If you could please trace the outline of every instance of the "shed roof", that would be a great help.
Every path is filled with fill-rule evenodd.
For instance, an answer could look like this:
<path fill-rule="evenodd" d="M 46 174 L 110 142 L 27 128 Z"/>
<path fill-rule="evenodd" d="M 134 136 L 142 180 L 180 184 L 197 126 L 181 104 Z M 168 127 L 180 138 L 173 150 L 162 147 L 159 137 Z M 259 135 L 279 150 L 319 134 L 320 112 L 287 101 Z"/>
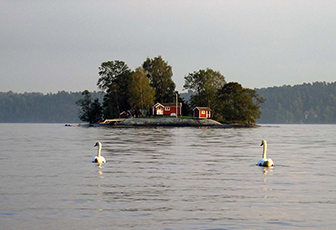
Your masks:
<path fill-rule="evenodd" d="M 197 110 L 195 109 L 200 110 L 210 111 L 212 110 L 208 107 L 196 107 L 192 110 Z"/>

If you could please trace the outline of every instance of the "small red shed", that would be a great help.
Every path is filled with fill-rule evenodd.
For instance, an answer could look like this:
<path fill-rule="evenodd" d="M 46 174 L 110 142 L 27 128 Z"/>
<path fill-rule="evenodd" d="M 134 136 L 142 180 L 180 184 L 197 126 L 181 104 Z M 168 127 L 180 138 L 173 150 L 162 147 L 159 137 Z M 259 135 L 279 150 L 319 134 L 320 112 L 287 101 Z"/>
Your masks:
<path fill-rule="evenodd" d="M 193 117 L 196 118 L 202 118 L 206 119 L 211 117 L 211 109 L 208 107 L 195 107 L 193 110 Z"/>

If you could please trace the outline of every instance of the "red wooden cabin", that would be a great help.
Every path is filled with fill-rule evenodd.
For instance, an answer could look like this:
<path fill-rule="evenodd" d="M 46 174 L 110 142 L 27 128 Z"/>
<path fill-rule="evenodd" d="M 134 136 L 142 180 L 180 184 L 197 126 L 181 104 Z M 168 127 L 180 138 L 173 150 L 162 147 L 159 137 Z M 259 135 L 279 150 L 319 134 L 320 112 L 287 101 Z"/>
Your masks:
<path fill-rule="evenodd" d="M 152 108 L 152 112 L 154 116 L 176 116 L 177 113 L 177 116 L 181 116 L 182 107 L 182 103 L 178 103 L 177 107 L 176 108 L 176 103 L 156 103 Z"/>
<path fill-rule="evenodd" d="M 211 109 L 208 107 L 195 107 L 193 110 L 193 117 L 196 118 L 205 118 L 203 119 L 211 118 Z"/>

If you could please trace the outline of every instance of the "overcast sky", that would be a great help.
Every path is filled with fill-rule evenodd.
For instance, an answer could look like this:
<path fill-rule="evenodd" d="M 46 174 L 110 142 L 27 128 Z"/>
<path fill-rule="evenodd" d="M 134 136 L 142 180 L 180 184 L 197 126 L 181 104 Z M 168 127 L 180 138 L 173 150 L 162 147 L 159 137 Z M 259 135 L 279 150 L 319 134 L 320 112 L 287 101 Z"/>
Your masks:
<path fill-rule="evenodd" d="M 55 93 L 62 90 L 69 91 L 97 90 L 98 68 L 102 62 L 110 60 L 121 60 L 126 62 L 130 68 L 134 69 L 142 64 L 147 57 L 153 58 L 159 55 L 172 66 L 177 90 L 181 92 L 184 82 L 184 76 L 200 69 L 211 68 L 222 73 L 227 81 L 236 81 L 249 88 L 256 88 L 299 84 L 318 81 L 336 82 L 336 0 L 330 0 L 56 0 L 0 0 L 0 91 Z"/>

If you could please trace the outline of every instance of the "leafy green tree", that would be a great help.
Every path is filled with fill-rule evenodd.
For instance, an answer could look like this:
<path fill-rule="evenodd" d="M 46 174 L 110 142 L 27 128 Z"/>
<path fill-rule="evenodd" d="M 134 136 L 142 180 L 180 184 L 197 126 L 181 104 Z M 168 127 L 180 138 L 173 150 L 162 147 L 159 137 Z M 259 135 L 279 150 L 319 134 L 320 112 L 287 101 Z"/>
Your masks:
<path fill-rule="evenodd" d="M 189 104 L 184 98 L 179 95 L 178 96 L 178 102 L 182 103 L 182 116 L 192 116 L 193 111 L 192 110 L 191 106 Z"/>
<path fill-rule="evenodd" d="M 146 60 L 143 64 L 142 67 L 148 72 L 147 76 L 149 79 L 151 87 L 155 90 L 155 100 L 158 102 L 170 102 L 174 101 L 175 93 L 175 84 L 171 77 L 173 76 L 172 67 L 167 63 L 169 62 L 164 61 L 161 56 L 159 56 L 152 59 L 148 58 Z"/>
<path fill-rule="evenodd" d="M 98 79 L 97 86 L 106 92 L 104 99 L 103 105 L 104 113 L 103 111 L 105 117 L 113 118 L 119 116 L 120 112 L 125 111 L 130 109 L 130 105 L 128 99 L 129 95 L 128 86 L 130 78 L 132 72 L 125 62 L 117 60 L 113 61 L 103 62 L 99 68 L 99 74 L 100 78 Z"/>
<path fill-rule="evenodd" d="M 215 103 L 217 91 L 223 87 L 226 82 L 224 77 L 219 71 L 215 71 L 211 69 L 207 68 L 206 70 L 202 69 L 189 74 L 185 76 L 185 80 L 184 89 L 192 90 L 193 94 L 191 97 L 191 103 L 190 101 L 192 107 L 199 106 L 206 106 L 211 108 L 213 103 Z"/>
<path fill-rule="evenodd" d="M 231 82 L 226 84 L 219 90 L 217 94 L 216 107 L 215 107 L 217 119 L 230 123 L 234 122 L 251 124 L 256 122 L 256 121 L 260 116 L 260 110 L 258 105 L 264 102 L 264 99 L 257 94 L 255 90 L 247 89 L 242 87 L 239 83 L 235 82 Z"/>
<path fill-rule="evenodd" d="M 101 121 L 102 113 L 102 108 L 101 106 L 98 98 L 93 100 L 91 93 L 87 90 L 86 90 L 82 92 L 82 95 L 85 97 L 82 99 L 80 99 L 75 103 L 79 106 L 81 106 L 81 109 L 79 115 L 80 120 L 85 121 L 91 123 L 97 123 L 100 119 Z"/>
<path fill-rule="evenodd" d="M 128 88 L 129 94 L 130 92 L 129 101 L 132 109 L 139 111 L 141 111 L 142 115 L 154 104 L 154 99 L 155 93 L 154 89 L 150 87 L 149 80 L 147 77 L 147 73 L 142 67 L 138 67 L 135 71 L 131 76 Z"/>

